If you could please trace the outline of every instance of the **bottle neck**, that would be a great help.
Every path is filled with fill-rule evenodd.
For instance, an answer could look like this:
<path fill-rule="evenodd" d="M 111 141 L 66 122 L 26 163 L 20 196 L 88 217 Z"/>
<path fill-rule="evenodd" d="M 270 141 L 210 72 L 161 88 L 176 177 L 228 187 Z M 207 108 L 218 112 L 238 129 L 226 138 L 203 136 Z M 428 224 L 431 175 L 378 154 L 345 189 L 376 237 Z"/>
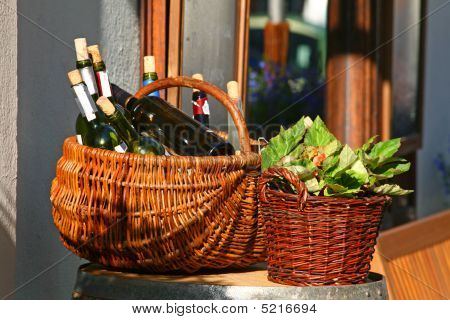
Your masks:
<path fill-rule="evenodd" d="M 85 84 L 81 83 L 76 85 L 72 86 L 72 89 L 74 94 L 75 100 L 79 108 L 81 113 L 89 122 L 97 120 L 98 116 L 98 110 Z"/>
<path fill-rule="evenodd" d="M 113 103 L 115 103 L 112 92 L 111 85 L 108 74 L 107 72 L 105 63 L 102 61 L 93 64 L 93 69 L 95 73 L 96 82 L 98 87 L 98 91 L 100 96 L 104 96 L 109 98 Z"/>
<path fill-rule="evenodd" d="M 143 75 L 143 79 L 144 81 L 149 80 L 155 81 L 158 80 L 158 77 L 156 72 L 147 72 L 149 73 L 144 73 Z"/>
<path fill-rule="evenodd" d="M 145 86 L 159 79 L 156 72 L 149 72 L 143 74 L 143 86 Z M 159 91 L 153 91 L 155 92 L 151 92 L 148 96 L 155 96 L 160 97 Z"/>
<path fill-rule="evenodd" d="M 110 123 L 114 128 L 118 134 L 129 147 L 131 146 L 133 142 L 139 140 L 139 134 L 128 121 L 122 113 L 116 109 L 116 111 L 111 115 L 107 117 Z"/>
<path fill-rule="evenodd" d="M 83 81 L 86 85 L 90 94 L 94 100 L 98 100 L 98 90 L 93 68 L 91 60 L 84 60 L 80 61 L 76 61 L 76 67 L 80 72 L 82 76 Z"/>

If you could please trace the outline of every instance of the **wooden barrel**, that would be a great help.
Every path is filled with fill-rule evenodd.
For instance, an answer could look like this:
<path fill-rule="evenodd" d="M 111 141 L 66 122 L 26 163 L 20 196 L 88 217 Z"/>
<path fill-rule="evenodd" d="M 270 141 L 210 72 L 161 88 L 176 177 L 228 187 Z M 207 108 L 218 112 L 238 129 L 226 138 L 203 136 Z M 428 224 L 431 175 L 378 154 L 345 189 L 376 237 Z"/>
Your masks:
<path fill-rule="evenodd" d="M 271 282 L 267 280 L 266 264 L 257 264 L 244 270 L 226 271 L 202 271 L 191 275 L 181 274 L 167 274 L 163 275 L 147 274 L 139 274 L 117 271 L 94 264 L 86 264 L 79 268 L 73 295 L 73 299 L 125 299 L 138 300 L 142 299 L 151 300 L 324 300 L 328 299 L 339 300 L 349 299 L 354 300 L 384 300 L 388 299 L 387 287 L 384 277 L 375 273 L 370 273 L 367 282 L 363 284 L 342 286 L 301 287 L 287 286 Z"/>

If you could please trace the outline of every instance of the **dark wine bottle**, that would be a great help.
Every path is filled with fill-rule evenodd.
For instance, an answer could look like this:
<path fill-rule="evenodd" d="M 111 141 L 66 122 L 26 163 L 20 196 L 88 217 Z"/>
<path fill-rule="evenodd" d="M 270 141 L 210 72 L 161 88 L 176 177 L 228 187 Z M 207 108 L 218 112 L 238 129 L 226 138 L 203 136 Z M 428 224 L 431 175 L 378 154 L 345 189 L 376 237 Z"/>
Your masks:
<path fill-rule="evenodd" d="M 204 126 L 209 127 L 209 119 L 210 113 L 208 99 L 206 93 L 194 88 L 192 96 L 192 103 L 193 113 L 194 119 L 198 121 L 204 125 Z M 198 73 L 192 76 L 192 78 L 203 81 L 203 75 Z"/>
<path fill-rule="evenodd" d="M 79 70 L 74 70 L 68 73 L 68 77 L 72 87 L 76 103 L 80 109 L 83 118 L 86 120 L 87 126 L 82 128 L 76 127 L 78 141 L 85 145 L 92 147 L 118 151 L 119 152 L 126 152 L 126 145 L 123 144 L 115 130 L 110 126 L 100 121 L 98 117 L 99 113 L 91 96 L 88 91 L 87 87 L 83 81 Z"/>
<path fill-rule="evenodd" d="M 133 116 L 133 124 L 140 133 L 153 137 L 179 155 L 195 156 L 216 155 L 230 155 L 234 154 L 234 149 L 232 145 L 221 138 L 211 130 L 160 98 L 152 96 L 148 96 L 138 100 L 134 97 L 116 85 L 112 84 L 113 93 L 118 103 L 129 110 Z"/>
<path fill-rule="evenodd" d="M 165 151 L 164 147 L 160 143 L 149 137 L 141 136 L 121 112 L 117 110 L 107 97 L 102 96 L 97 100 L 97 104 L 103 111 L 106 115 L 111 125 L 112 125 L 128 147 L 128 151 L 139 154 L 164 155 Z"/>
<path fill-rule="evenodd" d="M 119 105 L 115 103 L 115 100 L 112 94 L 111 86 L 107 70 L 106 69 L 106 65 L 100 53 L 99 46 L 97 45 L 92 45 L 87 48 L 88 53 L 92 56 L 93 68 L 95 74 L 96 82 L 100 96 L 104 96 L 108 98 L 120 112 L 126 116 L 130 122 L 132 118 L 130 112 Z"/>
<path fill-rule="evenodd" d="M 143 82 L 143 86 L 145 86 L 157 80 L 158 80 L 158 76 L 156 72 L 155 60 L 155 56 L 144 56 L 144 65 Z M 159 91 L 154 91 L 149 94 L 149 96 L 153 96 L 160 97 Z"/>

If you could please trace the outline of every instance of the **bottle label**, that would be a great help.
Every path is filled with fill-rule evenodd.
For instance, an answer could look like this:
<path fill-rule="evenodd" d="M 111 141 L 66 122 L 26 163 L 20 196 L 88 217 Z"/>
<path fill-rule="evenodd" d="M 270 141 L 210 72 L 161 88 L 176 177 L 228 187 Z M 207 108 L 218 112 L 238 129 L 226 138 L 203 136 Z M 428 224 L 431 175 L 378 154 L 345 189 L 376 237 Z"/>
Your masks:
<path fill-rule="evenodd" d="M 83 108 L 78 98 L 75 93 L 74 91 L 74 98 L 77 105 L 83 117 L 85 117 L 85 113 Z"/>
<path fill-rule="evenodd" d="M 76 97 L 76 101 L 79 106 L 84 112 L 82 112 L 89 122 L 97 118 L 96 117 L 95 113 L 97 109 L 94 102 L 85 85 L 81 83 L 72 87 Z"/>
<path fill-rule="evenodd" d="M 110 97 L 112 96 L 111 87 L 107 71 L 100 71 L 96 73 L 97 83 L 99 84 L 99 88 L 98 86 L 100 96 Z"/>
<path fill-rule="evenodd" d="M 82 76 L 82 78 L 88 89 L 90 95 L 97 94 L 98 92 L 97 85 L 95 79 L 94 72 L 92 68 L 93 67 L 85 67 L 80 69 L 80 72 Z"/>
<path fill-rule="evenodd" d="M 77 134 L 76 136 L 77 142 L 81 145 L 83 145 L 82 139 L 81 135 Z"/>
<path fill-rule="evenodd" d="M 146 79 L 148 80 L 143 80 L 143 86 L 145 86 L 149 84 L 155 82 L 151 79 Z M 160 97 L 159 91 L 154 91 L 147 95 L 149 96 L 153 96 Z"/>
<path fill-rule="evenodd" d="M 115 151 L 120 153 L 124 153 L 126 152 L 128 147 L 127 146 L 124 142 L 123 142 L 118 145 L 114 147 L 114 149 Z"/>
<path fill-rule="evenodd" d="M 210 115 L 208 100 L 206 96 L 195 101 L 192 101 L 193 113 L 195 115 Z"/>

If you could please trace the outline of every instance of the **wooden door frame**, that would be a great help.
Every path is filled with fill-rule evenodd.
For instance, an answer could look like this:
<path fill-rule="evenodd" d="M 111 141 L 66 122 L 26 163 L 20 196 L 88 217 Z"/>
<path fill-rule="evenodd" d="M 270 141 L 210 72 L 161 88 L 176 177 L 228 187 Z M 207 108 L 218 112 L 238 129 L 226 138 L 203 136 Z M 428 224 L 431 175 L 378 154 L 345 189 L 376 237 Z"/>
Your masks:
<path fill-rule="evenodd" d="M 238 83 L 239 84 L 242 102 L 243 113 L 246 114 L 247 81 L 248 59 L 248 41 L 249 31 L 250 9 L 250 0 L 236 0 L 236 6 L 235 49 L 235 78 Z"/>
<path fill-rule="evenodd" d="M 141 43 L 140 57 L 141 64 L 140 69 L 141 78 L 143 73 L 143 58 L 146 54 L 155 56 L 156 65 L 156 69 L 159 78 L 171 77 L 181 75 L 182 71 L 182 51 L 183 19 L 184 11 L 183 0 L 140 0 L 140 39 Z M 181 108 L 180 101 L 181 97 L 180 88 L 172 88 L 165 90 L 160 90 L 161 97 L 166 99 L 172 104 Z M 140 82 L 142 84 L 142 77 Z"/>

